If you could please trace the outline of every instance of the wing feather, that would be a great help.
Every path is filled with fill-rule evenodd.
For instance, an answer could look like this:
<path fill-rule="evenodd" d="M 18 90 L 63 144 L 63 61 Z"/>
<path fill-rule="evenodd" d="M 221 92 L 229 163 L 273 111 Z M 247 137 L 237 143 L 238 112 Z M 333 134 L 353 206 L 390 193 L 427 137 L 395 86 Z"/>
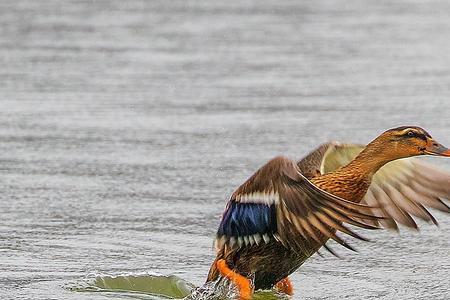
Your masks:
<path fill-rule="evenodd" d="M 337 235 L 339 231 L 361 240 L 367 240 L 345 226 L 343 222 L 367 229 L 376 229 L 377 227 L 369 225 L 365 222 L 356 220 L 356 218 L 363 220 L 379 220 L 376 216 L 372 214 L 373 209 L 365 204 L 353 203 L 333 195 L 317 187 L 301 174 L 300 169 L 294 161 L 284 157 L 278 157 L 273 159 L 260 169 L 233 193 L 225 211 L 217 236 L 216 245 L 220 249 L 227 247 L 241 247 L 253 245 L 250 236 L 257 234 L 267 238 L 264 243 L 274 239 L 297 251 L 302 251 L 306 244 L 314 243 L 321 247 L 329 237 L 350 250 L 355 249 Z M 231 239 L 239 241 L 231 245 Z"/>

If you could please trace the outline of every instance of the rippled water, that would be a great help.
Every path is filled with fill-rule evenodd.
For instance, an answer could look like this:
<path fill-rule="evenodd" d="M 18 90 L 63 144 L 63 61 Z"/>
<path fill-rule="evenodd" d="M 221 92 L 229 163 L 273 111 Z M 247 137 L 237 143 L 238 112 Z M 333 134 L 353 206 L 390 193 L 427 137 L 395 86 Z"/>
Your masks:
<path fill-rule="evenodd" d="M 32 1 L 0 1 L 0 285 L 1 299 L 164 299 L 154 295 L 151 274 L 168 275 L 169 286 L 174 287 L 173 278 L 189 286 L 203 284 L 213 256 L 212 240 L 222 211 L 231 192 L 269 158 L 279 154 L 300 157 L 316 145 L 327 140 L 367 142 L 386 128 L 407 124 L 422 125 L 442 143 L 450 146 L 450 4 L 445 1 L 223 1 Z M 314 257 L 292 276 L 298 299 L 449 299 L 450 217 L 436 213 L 441 228 L 423 225 L 421 235 L 404 230 L 400 236 L 385 232 L 367 233 L 375 243 L 354 243 L 361 251 L 357 254 L 341 249 L 344 259 Z M 109 286 L 99 286 L 93 278 L 114 278 L 125 274 L 135 284 L 132 288 L 115 281 Z M 433 159 L 434 163 L 450 169 L 449 161 Z"/>

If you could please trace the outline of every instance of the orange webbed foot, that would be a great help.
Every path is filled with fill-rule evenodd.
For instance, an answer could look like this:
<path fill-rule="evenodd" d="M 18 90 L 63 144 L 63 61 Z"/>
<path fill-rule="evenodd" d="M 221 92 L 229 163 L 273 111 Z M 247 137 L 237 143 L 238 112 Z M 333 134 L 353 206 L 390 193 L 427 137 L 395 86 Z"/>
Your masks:
<path fill-rule="evenodd" d="M 294 295 L 293 291 L 293 287 L 291 282 L 288 277 L 286 277 L 278 282 L 275 286 L 278 291 L 286 294 L 290 296 Z"/>
<path fill-rule="evenodd" d="M 249 279 L 235 272 L 228 267 L 225 260 L 223 259 L 219 259 L 216 264 L 219 271 L 221 275 L 227 278 L 231 281 L 237 286 L 239 293 L 240 300 L 248 300 L 252 299 L 253 290 Z"/>

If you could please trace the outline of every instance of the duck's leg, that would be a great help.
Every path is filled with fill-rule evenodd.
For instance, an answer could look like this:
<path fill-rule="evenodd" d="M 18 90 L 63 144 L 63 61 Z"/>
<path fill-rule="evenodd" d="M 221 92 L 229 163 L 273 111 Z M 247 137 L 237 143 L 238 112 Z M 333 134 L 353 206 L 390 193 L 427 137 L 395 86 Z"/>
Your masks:
<path fill-rule="evenodd" d="M 228 267 L 225 260 L 223 259 L 219 259 L 216 264 L 219 271 L 221 275 L 227 278 L 234 283 L 238 287 L 240 300 L 248 300 L 252 298 L 253 291 L 252 290 L 251 283 L 249 279 L 235 272 Z"/>
<path fill-rule="evenodd" d="M 278 291 L 286 294 L 290 296 L 294 295 L 293 294 L 293 287 L 291 282 L 288 277 L 286 277 L 278 282 L 275 286 Z"/>

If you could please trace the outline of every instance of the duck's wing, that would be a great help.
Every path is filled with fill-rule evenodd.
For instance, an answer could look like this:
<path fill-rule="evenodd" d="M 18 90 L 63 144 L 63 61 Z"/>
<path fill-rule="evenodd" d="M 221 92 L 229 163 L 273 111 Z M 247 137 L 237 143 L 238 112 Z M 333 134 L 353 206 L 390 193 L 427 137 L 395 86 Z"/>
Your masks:
<path fill-rule="evenodd" d="M 378 219 L 371 212 L 371 208 L 366 205 L 356 204 L 330 194 L 312 184 L 306 177 L 302 175 L 299 168 L 294 161 L 284 157 L 276 157 L 260 169 L 233 193 L 224 213 L 217 233 L 216 244 L 217 251 L 249 246 L 261 243 L 268 243 L 272 238 L 297 251 L 303 251 L 305 247 L 305 241 L 314 241 L 323 245 L 326 237 L 331 238 L 349 249 L 355 250 L 337 235 L 335 231 L 340 231 L 359 239 L 366 240 L 342 224 L 347 223 L 364 228 L 371 229 L 376 228 L 363 222 Z M 364 221 L 356 221 L 357 218 Z"/>
<path fill-rule="evenodd" d="M 450 207 L 444 202 L 450 200 L 450 173 L 442 170 L 417 158 L 407 158 L 391 162 L 382 167 L 374 176 L 371 184 L 362 202 L 376 208 L 373 213 L 385 217 L 385 219 L 376 220 L 369 223 L 376 226 L 380 225 L 387 228 L 397 230 L 399 223 L 411 228 L 418 229 L 413 217 L 437 224 L 436 220 L 427 209 L 427 207 L 450 213 Z M 335 144 L 331 147 L 324 153 L 320 170 L 322 174 L 332 171 L 348 163 L 364 149 L 363 145 L 347 144 Z"/>
<path fill-rule="evenodd" d="M 321 168 L 323 161 L 324 157 L 329 151 L 333 150 L 338 143 L 336 142 L 328 142 L 330 143 L 325 143 L 321 145 L 309 153 L 299 161 L 298 160 L 297 165 L 301 172 L 306 178 L 311 179 L 316 176 L 321 175 Z"/>
<path fill-rule="evenodd" d="M 298 161 L 297 164 L 303 175 L 309 179 L 335 170 L 338 168 L 347 164 L 357 156 L 365 147 L 361 145 L 351 144 L 344 144 L 334 141 L 322 144 Z"/>

